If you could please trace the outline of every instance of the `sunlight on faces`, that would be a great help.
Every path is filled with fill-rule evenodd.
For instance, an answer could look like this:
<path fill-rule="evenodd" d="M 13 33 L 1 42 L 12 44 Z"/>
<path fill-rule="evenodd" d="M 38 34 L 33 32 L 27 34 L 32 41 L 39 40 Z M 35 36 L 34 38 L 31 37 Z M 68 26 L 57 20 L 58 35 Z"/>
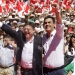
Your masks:
<path fill-rule="evenodd" d="M 35 30 L 32 26 L 28 25 L 27 24 L 24 28 L 24 32 L 26 39 L 29 39 L 27 40 L 31 39 L 34 34 Z"/>
<path fill-rule="evenodd" d="M 54 21 L 50 18 L 49 18 L 47 19 L 46 19 L 44 23 L 44 27 L 47 33 L 48 32 L 52 32 L 54 29 L 55 25 L 56 24 L 52 22 Z"/>

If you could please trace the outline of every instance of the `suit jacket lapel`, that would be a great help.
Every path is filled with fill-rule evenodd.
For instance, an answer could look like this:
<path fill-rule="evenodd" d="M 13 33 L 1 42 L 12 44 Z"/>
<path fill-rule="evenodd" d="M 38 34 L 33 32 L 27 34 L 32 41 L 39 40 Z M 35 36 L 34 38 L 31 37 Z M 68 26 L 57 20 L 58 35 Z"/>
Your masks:
<path fill-rule="evenodd" d="M 36 38 L 36 35 L 34 35 L 34 39 L 33 48 L 33 55 L 37 54 L 36 53 L 38 42 Z"/>

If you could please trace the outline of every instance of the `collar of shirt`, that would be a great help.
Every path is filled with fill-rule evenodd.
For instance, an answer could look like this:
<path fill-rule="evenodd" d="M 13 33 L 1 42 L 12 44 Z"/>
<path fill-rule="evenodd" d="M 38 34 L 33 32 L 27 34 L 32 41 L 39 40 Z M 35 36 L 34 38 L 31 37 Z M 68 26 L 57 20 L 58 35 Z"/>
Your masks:
<path fill-rule="evenodd" d="M 55 35 L 56 30 L 53 30 L 51 33 L 49 38 Z M 47 36 L 46 37 L 47 39 Z"/>
<path fill-rule="evenodd" d="M 32 43 L 34 39 L 34 35 L 29 41 L 26 39 L 26 42 Z"/>
<path fill-rule="evenodd" d="M 57 30 L 53 30 L 51 34 L 50 35 L 50 36 L 54 36 L 56 31 Z"/>

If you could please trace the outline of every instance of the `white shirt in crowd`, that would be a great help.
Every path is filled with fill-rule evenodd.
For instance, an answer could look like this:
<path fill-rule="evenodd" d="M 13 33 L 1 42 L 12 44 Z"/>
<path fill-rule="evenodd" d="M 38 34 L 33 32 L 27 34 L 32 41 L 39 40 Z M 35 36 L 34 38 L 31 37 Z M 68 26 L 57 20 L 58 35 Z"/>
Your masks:
<path fill-rule="evenodd" d="M 64 26 L 62 25 L 57 24 L 56 26 L 56 30 L 55 30 L 51 33 L 50 38 L 47 39 L 46 34 L 43 36 L 43 44 L 45 57 L 44 62 L 44 67 L 51 68 L 59 67 L 63 65 L 64 65 L 64 55 L 63 51 L 64 47 L 63 49 L 64 45 L 64 30 L 63 32 Z"/>
<path fill-rule="evenodd" d="M 72 49 L 70 52 L 68 49 L 67 54 L 67 55 L 74 56 L 74 58 L 72 62 L 70 63 L 75 63 L 75 50 L 72 46 L 71 50 Z"/>
<path fill-rule="evenodd" d="M 70 52 L 68 49 L 67 54 L 71 56 L 75 56 L 75 51 L 74 48 L 71 48 L 73 50 Z M 72 53 L 71 53 L 72 52 Z"/>
<path fill-rule="evenodd" d="M 21 61 L 21 66 L 24 68 L 32 68 L 33 66 L 32 67 L 33 54 L 33 42 L 34 36 L 30 41 L 26 41 L 23 48 L 22 52 Z"/>
<path fill-rule="evenodd" d="M 13 57 L 14 59 L 14 50 L 12 48 L 11 50 L 7 48 L 5 48 L 2 46 L 0 46 L 0 66 L 4 67 L 8 67 L 14 64 Z"/>

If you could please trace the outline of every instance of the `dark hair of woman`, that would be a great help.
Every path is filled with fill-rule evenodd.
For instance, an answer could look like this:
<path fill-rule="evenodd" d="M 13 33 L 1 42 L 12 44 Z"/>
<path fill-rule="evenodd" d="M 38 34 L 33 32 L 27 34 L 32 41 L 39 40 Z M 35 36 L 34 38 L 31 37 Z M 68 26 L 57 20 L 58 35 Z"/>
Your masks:
<path fill-rule="evenodd" d="M 72 51 L 73 44 L 72 39 L 75 38 L 75 34 L 73 34 L 70 39 L 69 43 L 69 47 L 68 48 L 72 55 L 73 49 Z"/>

